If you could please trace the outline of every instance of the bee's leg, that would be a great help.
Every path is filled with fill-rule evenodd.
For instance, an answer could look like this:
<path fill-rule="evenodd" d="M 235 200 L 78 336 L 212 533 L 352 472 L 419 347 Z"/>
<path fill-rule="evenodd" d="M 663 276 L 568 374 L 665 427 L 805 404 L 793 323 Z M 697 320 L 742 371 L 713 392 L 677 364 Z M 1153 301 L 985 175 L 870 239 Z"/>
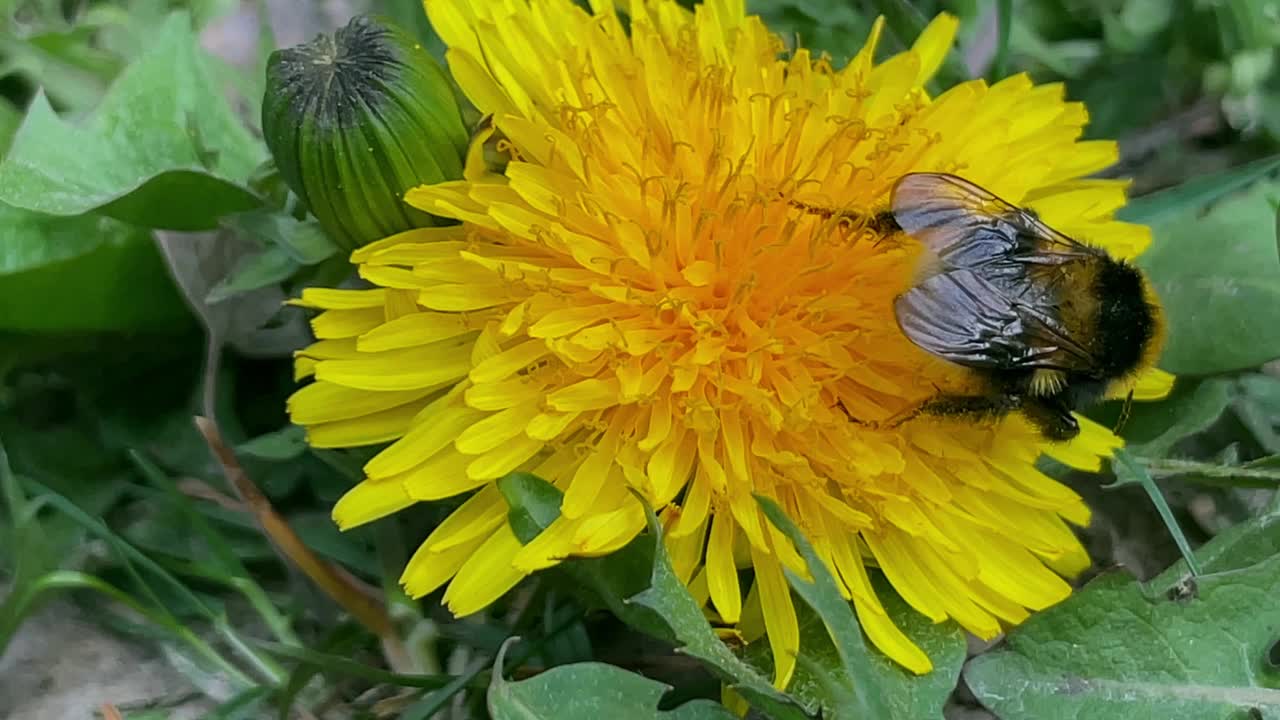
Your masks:
<path fill-rule="evenodd" d="M 988 395 L 957 395 L 941 393 L 880 422 L 862 421 L 855 418 L 841 405 L 849 419 L 856 424 L 875 429 L 891 429 L 896 428 L 922 415 L 928 415 L 940 417 L 972 417 L 978 419 L 992 419 L 1000 417 L 1021 406 L 1021 398 L 1017 395 L 1004 393 Z"/>
<path fill-rule="evenodd" d="M 870 214 L 847 211 L 788 199 L 791 205 L 806 212 L 828 219 L 834 218 L 862 225 L 882 238 L 900 232 L 902 229 L 890 211 L 886 210 Z"/>
<path fill-rule="evenodd" d="M 1125 399 L 1119 416 L 1113 431 L 1115 435 L 1119 436 L 1123 430 L 1127 422 L 1130 417 L 1133 405 L 1134 392 L 1131 388 Z"/>
<path fill-rule="evenodd" d="M 1080 428 L 1078 422 L 1068 407 L 1056 396 L 1028 398 L 1021 408 L 1023 413 L 1041 432 L 1047 439 L 1057 441 L 1068 441 L 1080 434 Z"/>

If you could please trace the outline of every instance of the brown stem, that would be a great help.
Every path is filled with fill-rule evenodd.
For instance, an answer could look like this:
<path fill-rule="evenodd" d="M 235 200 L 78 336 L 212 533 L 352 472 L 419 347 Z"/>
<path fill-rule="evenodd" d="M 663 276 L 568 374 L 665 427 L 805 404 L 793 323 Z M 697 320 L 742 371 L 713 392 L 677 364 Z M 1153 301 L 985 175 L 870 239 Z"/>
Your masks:
<path fill-rule="evenodd" d="M 407 653 L 395 632 L 394 625 L 377 592 L 342 568 L 319 557 L 307 547 L 287 523 L 274 509 L 269 500 L 250 479 L 229 447 L 225 444 L 215 423 L 207 417 L 196 416 L 195 424 L 239 498 L 277 550 L 361 624 L 379 637 L 390 665 L 395 669 L 407 669 L 410 665 Z"/>

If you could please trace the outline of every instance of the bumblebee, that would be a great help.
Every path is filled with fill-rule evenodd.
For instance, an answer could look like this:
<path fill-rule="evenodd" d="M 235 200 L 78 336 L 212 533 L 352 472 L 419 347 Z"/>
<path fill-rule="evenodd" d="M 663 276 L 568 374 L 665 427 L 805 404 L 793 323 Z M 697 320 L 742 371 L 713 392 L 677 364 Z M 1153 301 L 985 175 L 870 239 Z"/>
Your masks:
<path fill-rule="evenodd" d="M 940 393 L 889 421 L 895 426 L 919 415 L 998 417 L 1020 411 L 1050 440 L 1067 441 L 1081 432 L 1073 412 L 1118 392 L 1140 371 L 1154 365 L 1163 341 L 1163 312 L 1149 282 L 1135 266 L 1047 227 L 1033 211 L 1015 206 L 961 178 L 949 174 L 915 173 L 903 176 L 893 187 L 890 210 L 872 221 L 883 224 L 886 220 L 923 246 L 926 258 L 913 285 L 893 301 L 899 329 L 912 343 L 939 358 L 973 371 L 978 389 L 971 395 Z"/>

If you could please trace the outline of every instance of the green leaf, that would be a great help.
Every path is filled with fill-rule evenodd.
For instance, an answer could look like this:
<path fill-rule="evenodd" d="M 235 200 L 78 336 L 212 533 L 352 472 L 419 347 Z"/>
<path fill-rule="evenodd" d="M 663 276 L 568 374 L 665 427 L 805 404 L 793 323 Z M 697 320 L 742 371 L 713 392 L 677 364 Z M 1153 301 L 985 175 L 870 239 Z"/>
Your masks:
<path fill-rule="evenodd" d="M 263 716 L 261 706 L 270 696 L 275 689 L 267 686 L 260 686 L 246 689 L 238 693 L 215 708 L 204 716 L 204 720 L 246 720 Z"/>
<path fill-rule="evenodd" d="M 1277 257 L 1273 197 L 1280 192 L 1280 184 L 1269 181 L 1223 201 L 1201 217 L 1187 210 L 1155 227 L 1156 242 L 1137 262 L 1148 274 L 1165 307 L 1169 323 L 1168 342 L 1159 365 L 1178 375 L 1207 375 L 1253 367 L 1280 356 L 1280 325 L 1266 309 L 1280 306 L 1280 261 Z"/>
<path fill-rule="evenodd" d="M 307 451 L 305 431 L 301 426 L 289 425 L 280 430 L 258 436 L 237 446 L 236 450 L 237 454 L 246 455 L 260 459 L 281 461 L 296 459 Z"/>
<path fill-rule="evenodd" d="M 509 505 L 508 522 L 523 545 L 530 542 L 559 516 L 563 494 L 551 484 L 539 477 L 530 473 L 519 472 L 510 474 L 499 480 L 499 489 Z"/>
<path fill-rule="evenodd" d="M 1130 448 L 1135 454 L 1146 457 L 1159 457 L 1165 455 L 1178 441 L 1207 429 L 1219 418 L 1233 398 L 1233 382 L 1228 378 L 1211 377 L 1202 379 L 1180 379 L 1167 399 L 1154 403 L 1134 403 L 1123 433 Z"/>
<path fill-rule="evenodd" d="M 129 232 L 126 226 L 114 220 L 87 215 L 63 217 L 49 215 L 0 204 L 0 283 L 4 276 L 38 268 L 71 259 L 93 251 L 110 236 Z"/>
<path fill-rule="evenodd" d="M 1265 665 L 1266 655 L 1280 628 L 1280 554 L 1280 521 L 1270 515 L 1215 539 L 1197 553 L 1208 573 L 1190 581 L 1176 565 L 1146 587 L 1117 571 L 1100 577 L 1059 605 L 1036 615 L 1008 635 L 1005 647 L 974 658 L 965 669 L 965 679 L 977 698 L 1003 720 L 1085 718 L 1092 720 L 1131 720 L 1280 718 L 1280 677 Z"/>
<path fill-rule="evenodd" d="M 0 169 L 0 202 L 52 215 L 78 215 L 99 209 L 107 215 L 148 227 L 189 230 L 213 228 L 221 215 L 258 207 L 260 200 L 242 184 L 265 155 L 263 146 L 250 135 L 224 100 L 222 89 L 213 82 L 186 13 L 176 13 L 167 20 L 149 50 L 123 72 L 91 117 L 77 127 L 58 117 L 43 94 L 36 95 Z"/>
<path fill-rule="evenodd" d="M 119 71 L 123 63 L 113 52 L 100 46 L 97 28 L 79 22 L 73 28 L 59 16 L 29 23 L 6 23 L 5 32 L 0 34 L 0 54 L 4 59 L 3 74 L 24 77 L 32 87 L 38 87 L 59 106 L 73 112 L 85 109 L 101 98 L 109 82 Z M 56 11 L 50 15 L 62 15 Z M 20 25 L 28 26 L 19 30 Z"/>
<path fill-rule="evenodd" d="M 682 652 L 703 661 L 730 687 L 736 691 L 752 705 L 776 720 L 801 720 L 809 717 L 804 708 L 793 698 L 779 691 L 753 667 L 733 653 L 716 635 L 696 602 L 676 575 L 662 538 L 661 527 L 651 508 L 645 507 L 655 550 L 650 588 L 627 600 L 629 604 L 643 606 L 655 612 L 664 620 Z"/>
<path fill-rule="evenodd" d="M 212 304 L 259 289 L 277 285 L 292 276 L 301 267 L 289 254 L 279 247 L 269 247 L 261 251 L 243 256 L 237 262 L 231 273 L 216 284 L 209 292 L 205 299 L 207 303 Z"/>
<path fill-rule="evenodd" d="M 732 720 L 737 717 L 721 705 L 708 700 L 694 700 L 669 711 L 660 711 L 656 708 L 669 686 L 611 665 L 596 662 L 578 663 L 556 667 L 521 682 L 507 682 L 501 672 L 507 650 L 516 638 L 506 641 L 497 656 L 487 696 L 489 712 L 495 720 L 595 720 L 603 718 L 670 720 Z"/>
<path fill-rule="evenodd" d="M 277 247 L 298 263 L 305 265 L 314 265 L 331 257 L 338 252 L 338 248 L 316 221 L 300 221 L 286 214 L 264 210 L 245 213 L 231 217 L 227 222 L 230 227 L 246 236 L 257 239 L 269 247 Z"/>
<path fill-rule="evenodd" d="M 217 284 L 226 280 L 236 266 L 242 263 L 245 256 L 259 251 L 257 244 L 239 237 L 230 231 L 189 233 L 157 231 L 156 238 L 174 279 L 191 307 L 214 338 L 255 356 L 286 355 L 305 345 L 310 335 L 303 315 L 284 305 L 286 297 L 282 289 L 273 283 L 211 305 L 206 299 Z"/>
<path fill-rule="evenodd" d="M 9 100 L 0 100 L 0 158 L 4 157 L 10 145 L 12 138 L 21 122 L 22 114 Z"/>
<path fill-rule="evenodd" d="M 1186 181 L 1178 186 L 1155 192 L 1130 200 L 1118 214 L 1121 220 L 1143 224 L 1161 224 L 1178 219 L 1190 213 L 1198 212 L 1216 201 L 1245 188 L 1275 173 L 1280 167 L 1280 155 L 1260 159 L 1223 172 Z"/>
<path fill-rule="evenodd" d="M 192 322 L 149 236 L 142 230 L 111 219 L 90 216 L 52 217 L 0 204 L 0 329 L 33 332 L 143 331 L 169 331 L 191 326 Z"/>
<path fill-rule="evenodd" d="M 819 559 L 810 543 L 776 503 L 762 496 L 755 496 L 767 518 L 792 541 L 805 561 L 813 581 L 807 581 L 784 568 L 786 576 L 791 586 L 820 617 L 828 632 L 837 653 L 838 662 L 824 667 L 842 673 L 835 680 L 853 691 L 858 706 L 826 706 L 825 710 L 831 713 L 833 717 L 888 717 L 885 699 L 872 670 L 866 644 L 851 604 L 840 593 L 826 565 Z"/>

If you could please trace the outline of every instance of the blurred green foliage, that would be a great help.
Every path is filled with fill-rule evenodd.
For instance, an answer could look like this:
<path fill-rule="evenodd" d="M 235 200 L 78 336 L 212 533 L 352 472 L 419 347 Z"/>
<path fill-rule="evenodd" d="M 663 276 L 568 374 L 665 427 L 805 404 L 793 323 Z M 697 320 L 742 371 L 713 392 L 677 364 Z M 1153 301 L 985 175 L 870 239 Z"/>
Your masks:
<path fill-rule="evenodd" d="M 1147 584 L 1111 573 L 1009 635 L 1007 646 L 967 662 L 967 690 L 955 690 L 965 657 L 962 633 L 952 625 L 931 625 L 892 597 L 885 604 L 939 668 L 924 678 L 910 677 L 862 644 L 855 618 L 818 571 L 810 582 L 793 576 L 806 649 L 790 696 L 769 687 L 770 655 L 758 642 L 739 652 L 708 624 L 647 535 L 611 558 L 574 561 L 539 575 L 482 615 L 455 622 L 434 597 L 408 602 L 395 583 L 407 554 L 449 510 L 449 502 L 413 509 L 368 528 L 340 535 L 327 509 L 357 478 L 368 451 L 311 451 L 285 419 L 284 401 L 294 387 L 288 354 L 307 339 L 305 320 L 280 302 L 308 284 L 334 285 L 350 274 L 348 264 L 275 174 L 257 128 L 266 55 L 283 35 L 299 41 L 346 23 L 320 3 L 253 3 L 228 0 L 0 0 L 0 504 L 0 652 L 47 602 L 60 597 L 107 629 L 158 647 L 201 696 L 210 717 L 482 717 L 622 716 L 720 718 L 720 681 L 774 716 L 892 717 L 1069 717 L 1085 706 L 1098 717 L 1280 717 L 1275 651 L 1277 485 L 1280 481 L 1280 257 L 1276 241 L 1280 131 L 1280 4 L 1272 0 L 917 0 L 749 0 L 748 5 L 788 40 L 828 52 L 838 65 L 860 47 L 878 13 L 889 19 L 880 52 L 890 54 L 940 9 L 961 17 L 961 38 L 943 73 L 947 80 L 1025 71 L 1089 104 L 1091 136 L 1121 139 L 1122 162 L 1108 173 L 1135 178 L 1128 219 L 1151 224 L 1158 242 L 1142 261 L 1168 304 L 1172 337 L 1163 365 L 1183 375 L 1167 401 L 1136 405 L 1125 429 L 1133 462 L 1158 483 L 1206 575 L 1189 583 L 1180 565 Z M 383 596 L 395 633 L 381 639 L 357 624 L 280 557 L 226 479 L 190 419 L 214 412 L 222 433 L 273 507 L 314 552 L 350 572 L 352 585 Z M 1135 488 L 1092 493 L 1098 517 L 1087 535 L 1100 568 L 1122 561 L 1162 569 L 1178 558 L 1155 511 Z M 560 500 L 534 477 L 504 480 L 513 527 L 528 535 L 555 519 Z M 415 3 L 364 0 L 331 5 L 385 11 L 439 55 L 444 50 Z M 1109 424 L 1121 415 L 1117 403 L 1094 413 Z M 1060 473 L 1086 493 L 1099 481 Z M 135 708 L 126 718 L 163 717 L 155 709 Z M 552 704 L 571 691 L 576 705 Z"/>

